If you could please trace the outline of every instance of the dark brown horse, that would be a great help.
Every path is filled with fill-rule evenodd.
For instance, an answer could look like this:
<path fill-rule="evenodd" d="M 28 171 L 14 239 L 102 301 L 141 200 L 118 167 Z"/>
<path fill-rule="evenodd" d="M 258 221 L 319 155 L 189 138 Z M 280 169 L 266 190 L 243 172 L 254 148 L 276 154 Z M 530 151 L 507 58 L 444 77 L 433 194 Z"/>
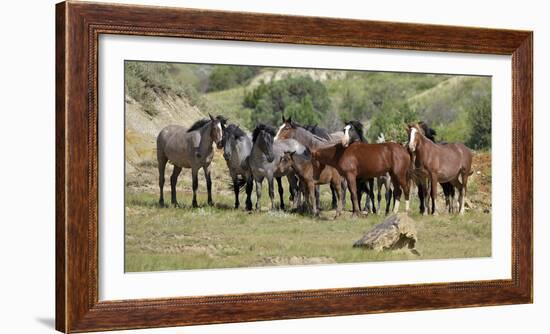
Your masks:
<path fill-rule="evenodd" d="M 312 150 L 312 156 L 322 165 L 328 165 L 336 168 L 341 175 L 345 177 L 351 193 L 353 208 L 353 217 L 360 213 L 357 194 L 357 179 L 365 180 L 384 175 L 389 172 L 394 187 L 395 203 L 394 212 L 398 211 L 401 192 L 404 192 L 406 203 L 406 211 L 409 211 L 409 170 L 411 161 L 410 156 L 406 149 L 397 143 L 368 144 L 360 142 L 354 142 L 348 145 L 343 139 L 343 143 L 322 147 Z"/>
<path fill-rule="evenodd" d="M 431 184 L 432 214 L 437 214 L 436 202 L 437 188 L 438 183 L 450 182 L 459 192 L 459 213 L 464 214 L 464 202 L 466 194 L 468 177 L 472 174 L 471 168 L 472 158 L 472 153 L 466 146 L 460 143 L 451 143 L 443 145 L 439 145 L 434 143 L 425 136 L 422 127 L 418 124 L 412 124 L 408 126 L 408 148 L 415 160 L 415 164 L 422 170 L 427 172 Z M 454 205 L 454 200 L 450 202 Z"/>

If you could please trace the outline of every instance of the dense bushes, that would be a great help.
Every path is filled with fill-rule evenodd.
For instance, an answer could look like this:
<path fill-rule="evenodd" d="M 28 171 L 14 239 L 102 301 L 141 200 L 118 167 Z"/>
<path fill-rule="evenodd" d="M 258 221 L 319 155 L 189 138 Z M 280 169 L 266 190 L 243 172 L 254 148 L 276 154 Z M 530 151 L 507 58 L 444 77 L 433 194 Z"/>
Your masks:
<path fill-rule="evenodd" d="M 251 116 L 251 124 L 259 123 L 278 124 L 282 115 L 291 116 L 295 119 L 305 124 L 312 124 L 319 123 L 326 114 L 330 106 L 330 99 L 326 88 L 321 82 L 315 81 L 307 76 L 300 77 L 291 77 L 281 80 L 268 83 L 262 83 L 244 96 L 243 107 L 252 109 Z"/>
<path fill-rule="evenodd" d="M 250 79 L 259 73 L 259 67 L 245 66 L 217 65 L 212 70 L 209 76 L 207 91 L 217 91 L 229 89 L 245 83 Z"/>
<path fill-rule="evenodd" d="M 281 115 L 290 116 L 302 124 L 316 124 L 332 131 L 341 130 L 345 120 L 359 120 L 365 125 L 367 138 L 372 142 L 383 132 L 387 140 L 401 142 L 406 140 L 405 124 L 422 120 L 437 130 L 439 141 L 462 142 L 474 149 L 491 149 L 491 81 L 490 77 L 441 75 L 429 74 L 351 71 L 344 75 L 320 77 L 303 70 L 297 74 L 275 75 L 280 69 L 246 66 L 161 63 L 127 61 L 125 65 L 125 82 L 126 94 L 140 103 L 145 111 L 152 117 L 156 115 L 156 100 L 166 94 L 173 94 L 184 98 L 204 112 L 223 113 L 236 123 L 250 129 L 260 122 L 275 125 L 280 123 Z M 270 77 L 272 81 L 251 84 L 253 78 L 261 73 L 264 78 Z"/>

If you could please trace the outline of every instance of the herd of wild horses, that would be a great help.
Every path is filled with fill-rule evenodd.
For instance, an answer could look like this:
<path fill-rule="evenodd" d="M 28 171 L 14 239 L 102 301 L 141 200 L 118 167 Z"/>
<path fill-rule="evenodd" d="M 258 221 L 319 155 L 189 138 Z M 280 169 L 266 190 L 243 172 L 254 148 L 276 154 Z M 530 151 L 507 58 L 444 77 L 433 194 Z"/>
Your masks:
<path fill-rule="evenodd" d="M 362 194 L 366 194 L 365 211 L 379 212 L 383 186 L 385 188 L 386 214 L 390 211 L 391 201 L 393 197 L 393 212 L 398 212 L 402 193 L 405 198 L 405 210 L 409 211 L 409 197 L 412 182 L 417 185 L 421 213 L 437 214 L 436 201 L 438 183 L 442 185 L 447 209 L 450 213 L 456 212 L 455 189 L 458 193 L 458 213 L 463 214 L 468 178 L 471 174 L 472 152 L 462 143 L 435 143 L 435 131 L 422 122 L 410 124 L 406 127 L 408 138 L 406 145 L 385 141 L 382 134 L 376 143 L 368 143 L 364 137 L 362 124 L 357 121 L 346 122 L 343 130 L 332 133 L 318 126 L 301 125 L 283 116 L 279 129 L 263 124 L 257 125 L 250 136 L 235 124 L 231 124 L 222 116 L 213 117 L 209 114 L 209 118 L 197 121 L 189 128 L 173 125 L 163 128 L 157 138 L 157 152 L 160 194 L 159 205 L 164 206 L 163 190 L 165 179 L 165 168 L 168 161 L 175 165 L 170 179 L 171 191 L 171 204 L 177 207 L 176 190 L 177 179 L 183 167 L 192 170 L 193 207 L 197 207 L 198 171 L 202 168 L 205 174 L 209 205 L 213 204 L 212 196 L 211 165 L 214 153 L 214 144 L 221 149 L 229 171 L 235 196 L 235 208 L 239 207 L 239 193 L 242 188 L 246 189 L 246 210 L 252 210 L 253 206 L 251 198 L 254 182 L 256 186 L 256 210 L 260 209 L 263 179 L 267 180 L 271 206 L 274 210 L 274 179 L 277 183 L 281 210 L 285 208 L 283 196 L 282 178 L 286 177 L 289 183 L 290 199 L 293 209 L 305 208 L 313 215 L 319 215 L 319 185 L 329 184 L 332 195 L 332 207 L 336 209 L 336 218 L 340 215 L 345 202 L 346 189 L 350 192 L 354 217 L 362 212 L 361 205 Z M 377 205 L 374 196 L 375 179 L 378 188 Z M 427 205 L 431 198 L 431 210 Z"/>

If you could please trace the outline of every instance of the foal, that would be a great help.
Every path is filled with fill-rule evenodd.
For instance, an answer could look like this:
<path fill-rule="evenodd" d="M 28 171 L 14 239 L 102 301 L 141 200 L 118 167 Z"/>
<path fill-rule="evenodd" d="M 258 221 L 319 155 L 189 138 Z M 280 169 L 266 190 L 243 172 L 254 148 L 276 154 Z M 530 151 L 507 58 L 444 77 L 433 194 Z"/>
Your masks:
<path fill-rule="evenodd" d="M 472 153 L 466 146 L 460 143 L 451 143 L 444 145 L 438 145 L 426 138 L 422 129 L 418 124 L 412 124 L 408 126 L 408 146 L 409 150 L 414 156 L 416 164 L 422 169 L 427 171 L 431 184 L 432 212 L 433 216 L 437 214 L 436 202 L 437 188 L 437 183 L 451 182 L 453 186 L 459 190 L 459 213 L 464 214 L 464 202 L 466 194 L 468 177 L 472 174 L 471 168 L 472 158 Z"/>
<path fill-rule="evenodd" d="M 310 151 L 307 149 L 301 154 L 293 151 L 285 153 L 280 162 L 279 167 L 283 172 L 292 169 L 298 175 L 306 197 L 312 210 L 312 215 L 319 216 L 319 209 L 316 198 L 316 185 L 329 184 L 335 190 L 337 198 L 335 219 L 341 215 L 343 199 L 342 184 L 343 178 L 334 167 L 327 166 L 324 168 L 320 168 L 319 163 L 312 159 Z"/>

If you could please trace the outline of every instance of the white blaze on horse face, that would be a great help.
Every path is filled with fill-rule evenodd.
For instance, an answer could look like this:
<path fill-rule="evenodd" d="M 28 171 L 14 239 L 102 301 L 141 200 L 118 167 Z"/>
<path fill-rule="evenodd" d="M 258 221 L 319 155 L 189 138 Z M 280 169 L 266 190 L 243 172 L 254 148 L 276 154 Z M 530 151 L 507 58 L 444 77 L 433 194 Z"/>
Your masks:
<path fill-rule="evenodd" d="M 415 141 L 415 137 L 417 130 L 416 128 L 411 128 L 410 139 L 408 144 L 410 151 L 414 152 L 415 151 L 415 147 L 414 143 Z"/>
<path fill-rule="evenodd" d="M 346 125 L 344 129 L 344 136 L 342 138 L 342 144 L 345 148 L 346 147 L 349 145 L 350 138 L 349 133 L 349 131 L 351 127 L 350 125 Z"/>
<path fill-rule="evenodd" d="M 278 140 L 279 138 L 279 136 L 281 132 L 285 126 L 285 124 L 284 124 L 280 126 L 277 132 L 275 138 L 274 136 L 274 140 Z"/>

